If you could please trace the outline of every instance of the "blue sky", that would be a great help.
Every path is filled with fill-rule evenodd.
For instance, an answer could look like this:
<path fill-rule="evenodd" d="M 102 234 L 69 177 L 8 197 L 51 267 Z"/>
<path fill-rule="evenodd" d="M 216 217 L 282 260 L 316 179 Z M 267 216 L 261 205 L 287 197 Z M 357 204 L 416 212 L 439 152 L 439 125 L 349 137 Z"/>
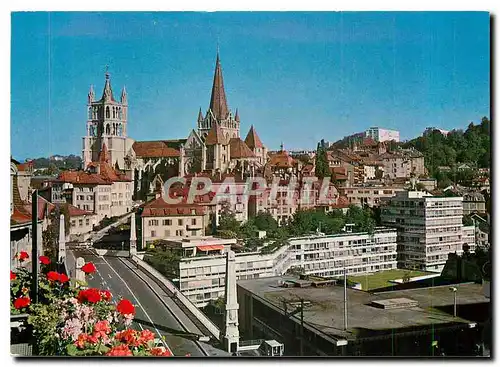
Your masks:
<path fill-rule="evenodd" d="M 14 158 L 21 159 L 60 154 L 80 154 L 86 121 L 86 97 L 91 83 L 99 97 L 102 93 L 105 65 L 109 64 L 114 93 L 118 95 L 125 84 L 127 89 L 129 105 L 128 135 L 136 140 L 184 139 L 196 125 L 198 109 L 208 109 L 217 46 L 218 42 L 229 106 L 232 110 L 239 109 L 243 139 L 252 123 L 268 149 L 276 149 L 283 140 L 286 149 L 313 149 L 321 138 L 333 141 L 372 126 L 399 129 L 403 138 L 416 137 L 429 125 L 446 129 L 465 128 L 470 121 L 479 122 L 481 117 L 490 114 L 490 79 L 489 14 L 484 12 L 398 13 L 384 12 L 274 13 L 194 13 L 138 12 L 118 13 L 12 13 L 11 92 L 11 151 Z"/>

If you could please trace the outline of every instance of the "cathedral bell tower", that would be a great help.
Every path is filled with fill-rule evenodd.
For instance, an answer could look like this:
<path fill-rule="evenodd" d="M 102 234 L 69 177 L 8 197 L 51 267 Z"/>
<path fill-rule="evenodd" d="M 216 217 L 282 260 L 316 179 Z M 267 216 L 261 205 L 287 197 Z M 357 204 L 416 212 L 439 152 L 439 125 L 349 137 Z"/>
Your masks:
<path fill-rule="evenodd" d="M 97 161 L 100 153 L 104 144 L 106 145 L 109 153 L 109 159 L 110 163 L 113 167 L 117 166 L 121 169 L 124 169 L 124 158 L 131 146 L 132 142 L 127 137 L 127 120 L 128 110 L 127 93 L 124 86 L 119 101 L 115 100 L 108 71 L 106 68 L 105 81 L 102 97 L 96 101 L 93 86 L 91 86 L 88 94 L 87 107 L 87 114 L 86 135 L 83 139 L 83 150 L 82 154 L 84 169 L 86 169 L 89 163 Z"/>

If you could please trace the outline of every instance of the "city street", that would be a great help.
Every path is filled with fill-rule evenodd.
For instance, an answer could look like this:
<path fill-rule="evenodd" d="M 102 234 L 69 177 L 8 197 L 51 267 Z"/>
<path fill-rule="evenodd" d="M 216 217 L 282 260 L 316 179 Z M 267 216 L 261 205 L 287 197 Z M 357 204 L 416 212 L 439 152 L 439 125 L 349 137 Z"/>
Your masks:
<path fill-rule="evenodd" d="M 115 302 L 122 298 L 129 299 L 136 307 L 136 313 L 135 320 L 140 322 L 134 322 L 134 328 L 139 329 L 148 328 L 159 336 L 165 336 L 166 343 L 174 355 L 181 356 L 188 354 L 192 356 L 206 356 L 227 355 L 226 353 L 202 342 L 198 342 L 196 337 L 192 338 L 186 331 L 176 317 L 181 319 L 183 324 L 188 328 L 190 333 L 202 335 L 198 328 L 186 317 L 165 292 L 160 289 L 153 280 L 140 271 L 130 269 L 127 265 L 128 259 L 105 257 L 100 257 L 94 254 L 89 250 L 80 250 L 76 251 L 68 251 L 68 262 L 74 262 L 76 257 L 83 257 L 86 262 L 93 262 L 98 272 L 86 278 L 90 287 L 109 289 Z"/>

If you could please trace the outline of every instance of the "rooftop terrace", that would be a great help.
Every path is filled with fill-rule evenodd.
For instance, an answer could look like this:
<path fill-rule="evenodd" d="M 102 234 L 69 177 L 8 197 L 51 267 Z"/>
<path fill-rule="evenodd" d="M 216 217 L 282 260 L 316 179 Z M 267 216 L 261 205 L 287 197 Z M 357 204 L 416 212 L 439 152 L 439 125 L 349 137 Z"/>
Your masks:
<path fill-rule="evenodd" d="M 349 288 L 347 292 L 348 304 L 348 332 L 343 331 L 343 286 L 332 286 L 320 288 L 309 287 L 305 288 L 283 288 L 278 285 L 281 281 L 294 280 L 294 278 L 285 276 L 250 280 L 238 281 L 238 286 L 244 289 L 282 309 L 284 300 L 295 302 L 302 298 L 309 305 L 305 307 L 304 316 L 306 323 L 324 333 L 333 337 L 355 338 L 359 330 L 379 331 L 402 328 L 455 323 L 469 323 L 469 321 L 459 317 L 455 318 L 447 310 L 448 306 L 453 307 L 453 292 L 449 291 L 449 286 L 393 291 L 374 294 Z M 483 294 L 482 286 L 478 284 L 467 283 L 456 285 L 458 310 L 462 306 L 490 302 Z M 418 307 L 387 309 L 374 307 L 371 302 L 398 298 L 403 298 L 418 302 Z"/>

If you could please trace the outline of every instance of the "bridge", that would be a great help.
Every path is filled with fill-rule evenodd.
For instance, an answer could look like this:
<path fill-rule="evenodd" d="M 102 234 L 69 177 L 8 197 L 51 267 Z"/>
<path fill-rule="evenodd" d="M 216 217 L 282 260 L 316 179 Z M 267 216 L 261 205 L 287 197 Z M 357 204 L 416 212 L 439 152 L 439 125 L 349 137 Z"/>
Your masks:
<path fill-rule="evenodd" d="M 82 257 L 86 262 L 92 262 L 96 267 L 96 273 L 86 276 L 89 287 L 107 289 L 112 293 L 114 302 L 118 302 L 120 298 L 126 298 L 136 305 L 136 315 L 134 321 L 136 329 L 148 329 L 155 333 L 159 339 L 164 337 L 165 343 L 174 355 L 182 356 L 188 354 L 194 357 L 213 356 L 229 356 L 230 354 L 212 345 L 217 345 L 220 337 L 220 330 L 199 310 L 184 297 L 181 292 L 178 292 L 173 284 L 163 277 L 137 257 L 130 258 L 117 256 L 122 254 L 108 254 L 89 248 L 67 249 L 67 259 L 70 276 L 75 272 L 74 265 L 78 257 Z"/>

